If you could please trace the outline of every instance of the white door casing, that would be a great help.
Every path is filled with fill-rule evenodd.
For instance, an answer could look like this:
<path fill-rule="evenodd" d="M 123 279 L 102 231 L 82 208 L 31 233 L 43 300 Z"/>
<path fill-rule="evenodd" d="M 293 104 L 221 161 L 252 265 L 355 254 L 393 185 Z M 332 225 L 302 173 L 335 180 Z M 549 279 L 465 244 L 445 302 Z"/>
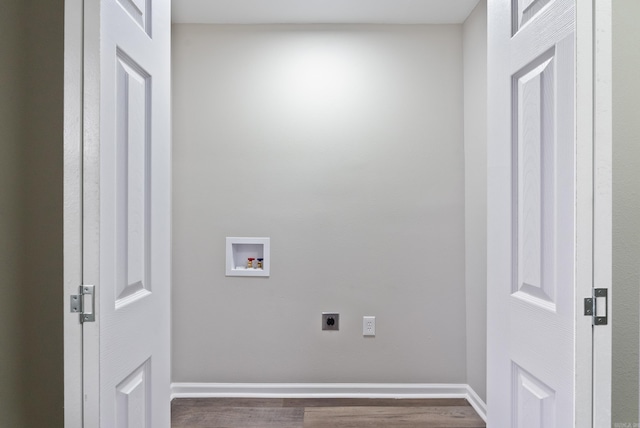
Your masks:
<path fill-rule="evenodd" d="M 97 291 L 97 315 L 95 323 L 84 323 L 83 330 L 84 377 L 84 427 L 159 427 L 170 427 L 170 160 L 170 0 L 98 0 L 85 3 L 84 20 L 84 97 L 83 280 L 85 284 L 95 284 Z"/>
<path fill-rule="evenodd" d="M 77 315 L 69 314 L 69 295 L 77 295 L 83 280 L 82 275 L 82 159 L 83 137 L 82 118 L 83 102 L 83 57 L 82 53 L 83 39 L 83 30 L 82 0 L 65 0 L 64 63 L 64 210 L 63 254 L 64 274 L 63 310 L 65 314 L 64 318 L 64 415 L 65 427 L 73 428 L 82 426 L 82 384 L 83 380 L 82 365 L 83 361 L 82 342 L 82 326 Z"/>
<path fill-rule="evenodd" d="M 578 0 L 581 22 L 576 22 L 576 0 L 490 0 L 488 15 L 489 40 L 488 211 L 488 427 L 592 427 L 591 364 L 591 319 L 582 315 L 582 297 L 590 297 L 592 285 L 592 136 L 584 128 L 591 130 L 591 65 L 577 69 L 590 54 L 591 16 L 583 16 L 585 2 Z M 583 99 L 589 103 L 578 107 Z"/>
<path fill-rule="evenodd" d="M 612 426 L 611 404 L 612 392 L 612 326 L 615 321 L 615 316 L 612 312 L 612 301 L 615 293 L 612 282 L 612 198 L 613 194 L 612 167 L 613 134 L 612 117 L 612 0 L 598 0 L 593 2 L 593 90 L 593 201 L 594 205 L 593 218 L 593 285 L 597 288 L 607 288 L 609 296 L 607 311 L 609 318 L 609 325 L 599 326 L 593 330 L 593 376 L 594 428 L 608 428 Z"/>

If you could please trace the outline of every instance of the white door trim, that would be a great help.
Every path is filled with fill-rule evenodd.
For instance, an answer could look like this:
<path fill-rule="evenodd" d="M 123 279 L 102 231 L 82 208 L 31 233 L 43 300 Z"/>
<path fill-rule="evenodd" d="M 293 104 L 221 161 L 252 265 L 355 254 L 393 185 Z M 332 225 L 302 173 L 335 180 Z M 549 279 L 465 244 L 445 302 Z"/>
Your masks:
<path fill-rule="evenodd" d="M 64 341 L 64 423 L 67 428 L 82 427 L 82 327 L 79 321 L 79 315 L 70 313 L 69 295 L 77 294 L 82 281 L 82 162 L 83 124 L 82 117 L 83 97 L 83 0 L 65 0 L 64 47 L 64 213 L 63 255 L 64 275 L 63 285 Z"/>
<path fill-rule="evenodd" d="M 576 7 L 576 214 L 576 276 L 575 305 L 576 327 L 575 336 L 576 356 L 575 403 L 586 403 L 590 405 L 575 406 L 575 427 L 593 427 L 593 381 L 592 372 L 593 368 L 592 353 L 593 329 L 591 320 L 584 316 L 583 298 L 591 296 L 593 285 L 593 212 L 594 206 L 593 193 L 593 5 L 592 0 L 576 0 Z"/>
<path fill-rule="evenodd" d="M 100 57 L 100 8 L 101 0 L 85 0 L 83 14 L 83 49 L 84 53 L 83 68 L 83 184 L 82 192 L 83 208 L 83 233 L 82 242 L 83 264 L 83 280 L 85 284 L 92 284 L 96 286 L 95 307 L 100 308 L 100 254 L 99 250 L 100 228 Z M 98 312 L 95 322 L 83 324 L 83 428 L 100 428 L 100 412 L 99 401 L 100 382 L 99 371 L 100 349 L 99 345 L 100 317 Z"/>
<path fill-rule="evenodd" d="M 99 285 L 98 253 L 88 254 L 84 250 L 87 242 L 98 242 L 98 222 L 87 225 L 85 219 L 88 211 L 94 214 L 90 217 L 96 219 L 99 208 L 98 166 L 99 139 L 99 59 L 96 55 L 99 50 L 99 1 L 65 0 L 65 47 L 64 128 L 64 294 L 63 298 L 64 324 L 64 371 L 65 427 L 99 427 L 98 398 L 99 377 L 98 316 L 95 323 L 80 324 L 78 315 L 70 313 L 69 295 L 78 294 L 80 284 Z M 92 342 L 94 354 L 83 353 L 83 347 Z M 95 300 L 98 305 L 99 293 Z"/>
<path fill-rule="evenodd" d="M 594 259 L 593 263 L 594 287 L 609 289 L 608 307 L 609 321 L 608 325 L 594 328 L 593 384 L 594 396 L 594 428 L 607 428 L 611 426 L 612 333 L 612 325 L 615 315 L 611 313 L 613 295 L 612 282 L 612 53 L 612 0 L 595 0 L 593 14 L 594 41 L 593 78 L 594 121 L 593 126 L 594 150 L 594 188 L 593 192 L 594 206 Z"/>

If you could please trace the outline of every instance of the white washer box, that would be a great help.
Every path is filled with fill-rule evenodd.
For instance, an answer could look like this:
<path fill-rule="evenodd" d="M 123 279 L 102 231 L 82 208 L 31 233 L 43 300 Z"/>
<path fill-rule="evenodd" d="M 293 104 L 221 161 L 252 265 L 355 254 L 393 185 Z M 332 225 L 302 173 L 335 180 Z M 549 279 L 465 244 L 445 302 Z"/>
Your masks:
<path fill-rule="evenodd" d="M 234 237 L 226 237 L 226 276 L 253 276 L 266 277 L 270 276 L 270 238 Z M 254 258 L 253 264 L 254 268 L 247 268 L 247 264 L 248 258 Z M 263 258 L 263 268 L 257 268 L 257 258 Z"/>

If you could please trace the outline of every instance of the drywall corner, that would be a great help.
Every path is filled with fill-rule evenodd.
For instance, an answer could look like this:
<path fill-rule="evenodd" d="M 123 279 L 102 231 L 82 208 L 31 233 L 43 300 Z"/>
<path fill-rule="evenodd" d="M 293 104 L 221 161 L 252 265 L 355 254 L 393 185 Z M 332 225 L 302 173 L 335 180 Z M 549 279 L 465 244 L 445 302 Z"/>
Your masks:
<path fill-rule="evenodd" d="M 487 9 L 486 0 L 481 0 L 463 25 L 464 106 L 465 188 L 465 265 L 467 357 L 467 382 L 482 400 L 486 400 L 486 266 L 487 178 L 486 173 L 487 119 L 486 115 L 487 99 Z"/>

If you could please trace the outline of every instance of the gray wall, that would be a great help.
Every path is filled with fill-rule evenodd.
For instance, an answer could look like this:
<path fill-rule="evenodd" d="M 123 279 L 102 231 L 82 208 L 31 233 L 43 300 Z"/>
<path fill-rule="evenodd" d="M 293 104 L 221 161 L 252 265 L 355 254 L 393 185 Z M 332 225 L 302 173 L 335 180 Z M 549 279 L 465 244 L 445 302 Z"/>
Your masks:
<path fill-rule="evenodd" d="M 25 140 L 23 147 L 25 151 L 24 190 L 26 201 L 24 214 L 25 228 L 25 272 L 23 285 L 29 307 L 25 314 L 24 323 L 29 357 L 23 379 L 28 387 L 28 426 L 33 427 L 63 427 L 63 315 L 63 308 L 68 298 L 63 295 L 62 221 L 63 207 L 63 132 L 64 0 L 29 0 L 27 4 L 26 39 L 28 44 L 25 98 L 28 104 L 25 116 Z"/>
<path fill-rule="evenodd" d="M 466 326 L 467 344 L 467 377 L 469 385 L 486 401 L 486 303 L 487 205 L 486 201 L 487 193 L 486 157 L 487 131 L 487 11 L 486 0 L 481 1 L 463 25 L 464 96 L 465 194 L 465 269 L 467 322 Z"/>
<path fill-rule="evenodd" d="M 244 26 L 178 25 L 174 27 L 173 146 L 173 382 L 466 382 L 462 26 Z M 270 279 L 224 277 L 225 236 L 271 236 L 271 275 Z M 320 313 L 328 310 L 341 312 L 340 332 L 321 332 Z M 377 337 L 362 337 L 363 315 L 377 316 Z"/>
<path fill-rule="evenodd" d="M 613 423 L 638 423 L 638 373 L 640 273 L 640 83 L 637 76 L 640 71 L 640 28 L 637 21 L 640 16 L 640 3 L 636 0 L 613 0 L 613 236 L 613 372 L 612 385 L 613 403 L 612 407 Z"/>
<path fill-rule="evenodd" d="M 25 425 L 24 394 L 22 378 L 25 347 L 22 325 L 23 307 L 22 301 L 23 289 L 21 265 L 23 248 L 22 241 L 23 196 L 22 185 L 22 145 L 24 138 L 21 124 L 23 109 L 23 88 L 24 90 L 22 26 L 23 0 L 6 0 L 3 4 L 0 20 L 0 426 L 20 427 Z"/>
<path fill-rule="evenodd" d="M 62 150 L 63 28 L 63 0 L 39 0 L 19 1 L 10 0 L 3 2 L 0 18 L 0 417 L 0 427 L 63 427 L 62 244 Z"/>

